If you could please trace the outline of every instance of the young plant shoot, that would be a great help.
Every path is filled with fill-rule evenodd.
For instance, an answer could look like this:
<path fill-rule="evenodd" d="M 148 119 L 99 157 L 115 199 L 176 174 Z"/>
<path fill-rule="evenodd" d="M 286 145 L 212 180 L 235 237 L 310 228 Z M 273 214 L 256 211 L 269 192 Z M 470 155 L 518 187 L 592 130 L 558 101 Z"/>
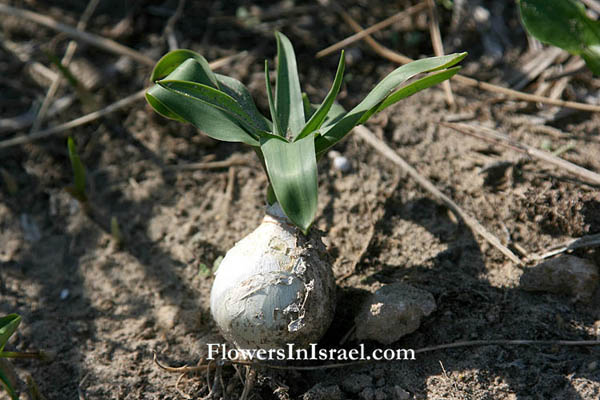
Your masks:
<path fill-rule="evenodd" d="M 270 119 L 260 114 L 246 87 L 236 79 L 212 72 L 204 57 L 189 50 L 174 50 L 159 60 L 153 71 L 151 81 L 155 84 L 147 91 L 146 98 L 155 111 L 168 118 L 192 124 L 204 134 L 219 140 L 245 143 L 255 150 L 268 177 L 266 215 L 259 227 L 229 250 L 217 269 L 211 293 L 211 313 L 224 337 L 240 348 L 281 348 L 292 342 L 299 347 L 318 341 L 327 329 L 333 317 L 335 305 L 335 283 L 325 249 L 318 236 L 310 230 L 317 211 L 317 160 L 356 126 L 365 122 L 370 116 L 415 93 L 452 77 L 460 67 L 453 67 L 464 58 L 466 53 L 424 59 L 399 67 L 383 79 L 358 105 L 348 112 L 333 102 L 340 91 L 345 64 L 342 53 L 332 87 L 321 104 L 313 106 L 301 92 L 294 50 L 288 38 L 277 32 L 277 66 L 274 93 L 271 86 L 266 62 L 265 73 Z M 405 83 L 420 73 L 427 73 L 424 77 Z"/>

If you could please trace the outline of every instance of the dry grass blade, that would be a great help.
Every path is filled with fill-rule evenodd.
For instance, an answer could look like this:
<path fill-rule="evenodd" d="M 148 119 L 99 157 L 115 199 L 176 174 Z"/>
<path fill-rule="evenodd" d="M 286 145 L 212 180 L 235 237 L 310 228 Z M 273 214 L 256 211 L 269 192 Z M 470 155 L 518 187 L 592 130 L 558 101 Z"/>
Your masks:
<path fill-rule="evenodd" d="M 56 21 L 50 17 L 30 11 L 12 7 L 4 4 L 0 4 L 0 13 L 6 14 L 25 19 L 64 33 L 69 36 L 92 45 L 103 49 L 110 52 L 128 56 L 143 64 L 152 67 L 157 61 L 135 50 L 120 44 L 112 40 L 103 37 L 79 30 L 71 26 Z"/>
<path fill-rule="evenodd" d="M 439 20 L 435 4 L 433 0 L 427 0 L 428 9 L 429 13 L 429 22 L 430 34 L 435 55 L 438 56 L 444 56 L 444 51 L 439 24 Z M 455 103 L 454 98 L 450 84 L 449 80 L 442 81 L 442 86 L 445 92 L 446 100 L 449 105 L 453 105 Z"/>
<path fill-rule="evenodd" d="M 598 13 L 600 13 L 600 2 L 596 0 L 581 0 L 584 4 L 592 10 Z"/>
<path fill-rule="evenodd" d="M 76 127 L 83 125 L 107 115 L 111 113 L 124 108 L 143 98 L 144 98 L 146 88 L 141 90 L 102 109 L 85 115 L 65 123 L 25 136 L 20 136 L 0 142 L 0 149 L 27 143 L 70 130 Z"/>
<path fill-rule="evenodd" d="M 46 94 L 39 111 L 32 125 L 31 133 L 38 131 L 44 119 L 52 101 L 62 81 L 62 77 L 58 74 L 54 80 L 53 78 L 51 85 Z M 77 26 L 77 29 L 83 31 L 86 27 L 89 19 L 98 5 L 99 0 L 90 0 L 86 8 L 83 13 Z M 61 62 L 62 66 L 68 67 L 77 48 L 77 42 L 73 40 L 68 43 L 67 48 Z"/>
<path fill-rule="evenodd" d="M 418 354 L 448 349 L 482 346 L 490 346 L 494 345 L 501 346 L 538 346 L 542 345 L 551 346 L 600 346 L 600 340 L 527 340 L 517 339 L 513 340 L 507 339 L 500 339 L 496 340 L 484 340 L 462 341 L 414 349 L 414 354 Z M 250 365 L 274 369 L 285 370 L 309 371 L 342 368 L 381 362 L 373 359 L 348 362 L 311 366 L 296 366 L 274 365 L 260 362 L 244 361 L 232 361 L 233 364 Z"/>
<path fill-rule="evenodd" d="M 241 157 L 237 155 L 232 155 L 231 157 L 225 160 L 221 161 L 200 162 L 180 164 L 167 166 L 163 169 L 166 171 L 182 171 L 208 169 L 206 170 L 214 169 L 218 169 L 227 168 L 235 166 L 247 166 L 252 163 L 248 159 Z"/>
<path fill-rule="evenodd" d="M 440 124 L 465 134 L 485 140 L 490 140 L 496 143 L 510 148 L 551 164 L 567 171 L 588 182 L 598 185 L 600 185 L 600 174 L 594 172 L 567 161 L 547 152 L 517 141 L 511 138 L 507 135 L 486 127 L 481 126 L 477 126 L 461 123 L 449 123 L 441 122 Z"/>
<path fill-rule="evenodd" d="M 489 232 L 476 220 L 464 211 L 452 200 L 440 191 L 428 180 L 421 175 L 392 149 L 379 139 L 363 126 L 359 126 L 353 129 L 355 134 L 397 165 L 420 185 L 437 199 L 442 202 L 471 229 L 476 232 L 513 262 L 517 264 L 522 264 L 521 259 L 509 249 L 502 244 L 498 238 Z"/>
<path fill-rule="evenodd" d="M 406 9 L 362 31 L 348 37 L 316 53 L 316 58 L 320 58 L 330 54 L 360 40 L 366 36 L 385 28 L 403 19 L 411 16 L 425 9 L 426 3 L 423 2 Z"/>
<path fill-rule="evenodd" d="M 6 148 L 27 143 L 60 133 L 65 133 L 66 131 L 93 121 L 114 112 L 124 108 L 143 98 L 147 89 L 143 89 L 110 105 L 102 109 L 85 115 L 70 121 L 35 133 L 30 135 L 17 137 L 0 142 L 0 149 Z M 213 70 L 225 65 L 234 59 L 246 54 L 246 51 L 238 54 L 213 61 L 209 64 Z"/>
<path fill-rule="evenodd" d="M 562 253 L 580 248 L 585 248 L 600 247 L 600 234 L 594 234 L 592 235 L 588 235 L 580 238 L 574 239 L 566 243 L 550 247 L 542 252 L 537 254 L 533 254 L 528 257 L 526 261 L 539 261 L 544 259 L 549 258 Z"/>
<path fill-rule="evenodd" d="M 537 95 L 534 95 L 510 89 L 484 82 L 458 74 L 450 78 L 461 84 L 487 91 L 501 94 L 513 98 L 530 102 L 539 103 L 569 108 L 583 111 L 596 112 L 600 112 L 600 106 L 570 101 L 559 100 Z M 384 46 L 379 43 L 368 34 L 363 39 L 379 55 L 393 62 L 401 64 L 406 64 L 415 60 L 396 52 Z M 335 1 L 330 2 L 349 26 L 357 32 L 362 32 L 364 29 L 340 6 Z"/>
<path fill-rule="evenodd" d="M 517 76 L 513 88 L 515 90 L 520 90 L 524 88 L 535 79 L 551 65 L 564 52 L 561 48 L 551 47 L 540 51 L 534 59 L 533 59 L 522 68 L 524 76 Z M 512 83 L 510 80 L 508 84 Z"/>

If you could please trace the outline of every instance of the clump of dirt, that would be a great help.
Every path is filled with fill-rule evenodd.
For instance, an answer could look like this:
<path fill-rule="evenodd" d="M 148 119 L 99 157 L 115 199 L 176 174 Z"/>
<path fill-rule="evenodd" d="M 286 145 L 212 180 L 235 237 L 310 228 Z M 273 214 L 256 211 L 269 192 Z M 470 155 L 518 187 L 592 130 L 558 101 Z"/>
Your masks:
<path fill-rule="evenodd" d="M 543 231 L 551 235 L 558 236 L 568 235 L 573 237 L 577 237 L 600 232 L 600 198 L 598 194 L 592 193 L 566 193 L 564 186 L 555 188 L 549 188 L 540 192 L 532 189 L 528 190 L 524 195 L 521 205 L 527 219 L 531 219 L 540 224 Z"/>

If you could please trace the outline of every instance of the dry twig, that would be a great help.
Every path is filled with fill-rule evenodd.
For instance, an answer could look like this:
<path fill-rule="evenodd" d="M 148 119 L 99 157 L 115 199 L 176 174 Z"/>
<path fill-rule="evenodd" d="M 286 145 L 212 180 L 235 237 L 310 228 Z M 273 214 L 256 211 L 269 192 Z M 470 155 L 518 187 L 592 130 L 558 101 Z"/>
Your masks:
<path fill-rule="evenodd" d="M 35 133 L 30 135 L 17 137 L 0 142 L 0 149 L 27 143 L 56 134 L 61 133 L 74 128 L 88 123 L 114 112 L 124 108 L 143 98 L 147 89 L 143 89 L 110 105 L 100 110 L 82 116 L 70 121 Z M 216 69 L 225 65 L 235 58 L 245 55 L 248 52 L 244 52 L 231 56 L 216 60 L 209 64 L 211 68 Z"/>
<path fill-rule="evenodd" d="M 411 16 L 425 9 L 427 3 L 423 2 L 401 11 L 394 15 L 362 31 L 348 37 L 316 53 L 316 58 L 321 58 L 347 46 L 363 38 L 368 35 L 378 31 L 403 19 Z"/>
<path fill-rule="evenodd" d="M 433 48 L 436 56 L 444 56 L 444 51 L 439 24 L 439 20 L 434 0 L 427 0 L 428 9 L 429 13 L 429 22 L 430 34 Z M 455 103 L 454 98 L 450 84 L 449 80 L 442 81 L 442 86 L 445 92 L 448 105 L 452 105 Z"/>
<path fill-rule="evenodd" d="M 458 74 L 450 78 L 461 84 L 487 91 L 501 94 L 513 98 L 530 102 L 547 104 L 557 106 L 592 112 L 600 112 L 600 106 L 577 102 L 560 100 L 526 93 L 510 89 L 484 82 Z M 364 39 L 371 48 L 379 55 L 395 63 L 404 64 L 414 61 L 410 58 L 396 52 L 384 46 L 379 43 L 369 35 L 365 35 Z M 332 0 L 331 3 L 344 20 L 357 32 L 361 32 L 365 30 L 340 6 L 336 2 Z"/>
<path fill-rule="evenodd" d="M 179 48 L 176 37 L 175 32 L 175 25 L 178 20 L 181 16 L 183 12 L 185 5 L 185 0 L 179 0 L 175 13 L 169 18 L 165 27 L 164 32 L 168 42 L 169 50 L 175 50 Z"/>
<path fill-rule="evenodd" d="M 527 257 L 527 261 L 539 261 L 544 259 L 549 258 L 562 253 L 580 248 L 585 248 L 600 247 L 600 234 L 593 234 L 574 239 L 562 244 L 553 246 L 547 249 L 540 253 L 534 254 Z"/>
<path fill-rule="evenodd" d="M 600 346 L 600 340 L 582 340 L 578 341 L 562 340 L 509 340 L 499 339 L 497 340 L 484 340 L 462 341 L 420 348 L 414 350 L 414 354 L 419 354 L 441 350 L 458 348 L 480 346 L 534 346 L 538 345 L 555 346 Z M 274 369 L 285 370 L 310 371 L 330 369 L 343 368 L 374 363 L 379 361 L 372 359 L 348 362 L 311 366 L 296 366 L 274 365 L 266 363 L 249 361 L 231 361 L 232 363 L 246 365 L 250 365 Z"/>
<path fill-rule="evenodd" d="M 124 108 L 143 98 L 146 89 L 143 89 L 110 105 L 102 109 L 85 115 L 65 123 L 24 136 L 20 136 L 0 142 L 0 149 L 27 143 L 59 133 L 64 133 L 66 131 L 93 121 L 97 119 Z"/>
<path fill-rule="evenodd" d="M 517 264 L 523 264 L 519 257 L 501 243 L 499 239 L 485 229 L 479 222 L 464 211 L 451 199 L 440 191 L 428 180 L 421 175 L 392 149 L 386 144 L 371 133 L 368 129 L 363 126 L 358 126 L 354 128 L 354 133 L 398 166 L 422 187 L 443 203 L 458 217 L 468 226 L 501 252 L 512 261 Z"/>
<path fill-rule="evenodd" d="M 39 130 L 41 124 L 45 118 L 49 107 L 62 81 L 61 75 L 57 74 L 48 90 L 37 115 L 37 116 L 33 122 L 31 129 L 31 133 L 34 133 Z M 99 0 L 90 0 L 80 19 L 79 23 L 77 25 L 77 29 L 83 31 L 86 27 L 89 19 L 98 5 Z M 77 48 L 77 41 L 71 40 L 68 44 L 64 55 L 60 63 L 65 67 L 69 65 Z"/>
<path fill-rule="evenodd" d="M 249 165 L 249 160 L 236 154 L 235 154 L 225 160 L 219 161 L 202 162 L 198 162 L 181 164 L 166 166 L 165 165 L 164 170 L 169 171 L 184 171 L 188 170 L 211 169 L 219 169 L 231 167 L 236 166 L 245 166 Z"/>
<path fill-rule="evenodd" d="M 143 64 L 150 66 L 154 66 L 155 60 L 135 50 L 109 39 L 80 30 L 69 25 L 58 22 L 52 18 L 38 13 L 9 6 L 4 4 L 0 4 L 0 13 L 6 14 L 25 19 L 64 33 L 69 36 L 92 45 L 103 49 L 110 52 L 128 56 Z"/>
<path fill-rule="evenodd" d="M 582 179 L 593 184 L 600 185 L 600 174 L 594 172 L 567 161 L 547 152 L 517 141 L 511 138 L 507 135 L 486 127 L 478 125 L 478 126 L 461 123 L 450 123 L 442 122 L 439 124 L 453 129 L 459 132 L 504 146 L 526 154 L 531 157 L 536 158 L 568 171 Z"/>

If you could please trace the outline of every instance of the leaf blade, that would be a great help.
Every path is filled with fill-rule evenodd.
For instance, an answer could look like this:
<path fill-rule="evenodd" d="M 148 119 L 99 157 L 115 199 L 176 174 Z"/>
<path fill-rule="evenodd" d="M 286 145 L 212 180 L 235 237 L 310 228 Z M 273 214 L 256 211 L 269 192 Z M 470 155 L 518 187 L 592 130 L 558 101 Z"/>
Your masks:
<path fill-rule="evenodd" d="M 395 92 L 402 83 L 420 73 L 434 72 L 449 68 L 461 61 L 466 55 L 466 53 L 456 53 L 444 56 L 434 57 L 418 60 L 402 66 L 393 71 L 380 81 L 362 101 L 342 118 L 334 124 L 330 125 L 316 140 L 316 149 L 318 154 L 322 153 L 339 141 L 357 125 L 364 122 L 363 117 L 368 113 L 380 105 L 384 100 Z"/>
<path fill-rule="evenodd" d="M 72 168 L 73 175 L 74 179 L 74 194 L 78 200 L 85 202 L 87 197 L 85 189 L 86 181 L 85 168 L 78 154 L 73 138 L 69 136 L 68 139 L 68 153 Z"/>
<path fill-rule="evenodd" d="M 188 97 L 173 92 L 156 84 L 146 92 L 146 97 L 150 105 L 161 115 L 180 121 L 189 122 L 205 134 L 215 139 L 230 142 L 240 142 L 258 147 L 259 143 L 253 133 L 247 131 L 230 116 L 224 112 L 199 101 L 190 102 Z M 167 76 L 165 80 L 188 81 L 210 86 L 211 82 L 207 80 L 205 68 L 193 58 L 188 58 Z"/>
<path fill-rule="evenodd" d="M 401 100 L 410 96 L 420 91 L 431 87 L 444 81 L 449 79 L 457 73 L 462 67 L 454 67 L 452 68 L 436 72 L 413 82 L 403 87 L 386 98 L 376 109 L 373 113 L 379 112 Z"/>
<path fill-rule="evenodd" d="M 286 216 L 306 234 L 313 222 L 317 211 L 318 200 L 317 177 L 317 167 L 313 136 L 308 136 L 303 139 L 293 142 L 287 142 L 283 138 L 275 137 L 261 139 L 261 149 L 265 159 L 266 169 L 275 195 Z"/>
<path fill-rule="evenodd" d="M 275 103 L 273 98 L 272 87 L 270 81 L 269 73 L 268 68 L 268 62 L 269 61 L 265 60 L 265 79 L 266 89 L 269 107 L 270 112 L 272 120 L 272 126 L 274 135 L 284 136 L 284 132 L 282 130 L 280 121 L 276 109 Z"/>
<path fill-rule="evenodd" d="M 518 0 L 521 19 L 522 24 L 528 32 L 542 42 L 561 48 L 573 54 L 582 56 L 586 62 L 587 66 L 596 74 L 600 74 L 600 67 L 598 63 L 600 51 L 593 49 L 600 45 L 600 22 L 589 18 L 582 3 L 571 0 Z"/>
<path fill-rule="evenodd" d="M 7 342 L 12 335 L 16 331 L 21 321 L 21 317 L 17 314 L 13 313 L 0 318 L 0 351 L 2 351 Z"/>
<path fill-rule="evenodd" d="M 0 364 L 0 381 L 6 390 L 11 399 L 12 400 L 18 400 L 18 396 L 16 392 L 12 386 L 7 374 L 3 371 L 2 366 L 2 364 Z"/>
<path fill-rule="evenodd" d="M 235 99 L 248 115 L 250 115 L 260 129 L 267 131 L 272 131 L 271 122 L 260 113 L 251 95 L 246 86 L 236 79 L 231 77 L 219 74 L 215 74 L 217 80 L 222 91 Z"/>
<path fill-rule="evenodd" d="M 161 86 L 176 93 L 189 98 L 193 101 L 200 101 L 231 116 L 243 126 L 247 131 L 256 132 L 260 129 L 250 115 L 248 115 L 235 99 L 221 91 L 199 83 L 187 81 L 171 80 L 163 80 L 156 82 Z"/>
<path fill-rule="evenodd" d="M 218 83 L 215 75 L 212 71 L 208 62 L 203 56 L 193 51 L 185 49 L 177 49 L 166 54 L 158 61 L 153 70 L 150 79 L 153 83 L 164 78 L 173 72 L 179 66 L 189 59 L 195 59 L 199 64 L 204 77 L 203 82 L 213 87 L 218 88 Z"/>
<path fill-rule="evenodd" d="M 277 114 L 280 125 L 282 135 L 287 137 L 288 131 L 294 137 L 301 131 L 305 123 L 304 110 L 297 68 L 295 53 L 292 45 L 288 38 L 280 32 L 276 32 L 277 46 L 277 58 L 278 62 L 277 69 L 277 76 L 275 92 L 275 101 Z"/>
<path fill-rule="evenodd" d="M 319 107 L 312 115 L 302 130 L 294 140 L 298 140 L 303 138 L 320 128 L 324 122 L 341 88 L 345 66 L 344 52 L 342 52 L 332 87 Z"/>

